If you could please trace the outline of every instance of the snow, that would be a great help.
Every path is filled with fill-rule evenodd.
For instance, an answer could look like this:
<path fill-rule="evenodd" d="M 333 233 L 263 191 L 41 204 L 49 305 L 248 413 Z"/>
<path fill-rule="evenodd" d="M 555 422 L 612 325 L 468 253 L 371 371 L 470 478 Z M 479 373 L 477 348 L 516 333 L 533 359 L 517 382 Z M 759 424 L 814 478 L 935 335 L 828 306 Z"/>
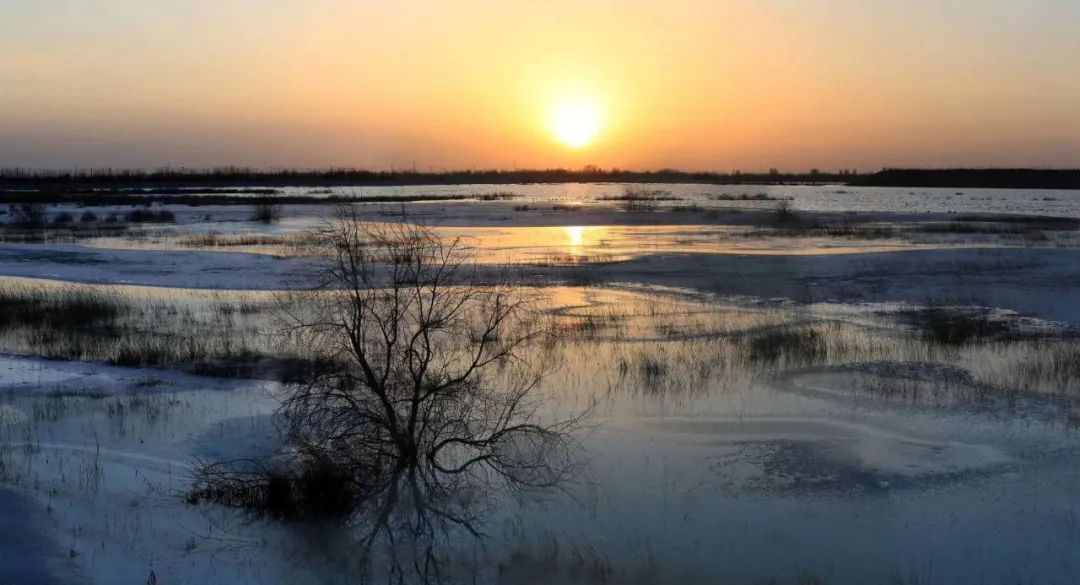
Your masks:
<path fill-rule="evenodd" d="M 681 287 L 725 296 L 844 303 L 894 302 L 913 304 L 976 304 L 1007 309 L 1050 320 L 1080 324 L 1080 305 L 1077 294 L 1080 283 L 1080 249 L 963 248 L 826 254 L 655 253 L 598 265 L 531 267 L 526 272 L 539 282 L 598 282 Z M 0 275 L 39 278 L 85 283 L 227 290 L 275 290 L 301 288 L 310 283 L 315 261 L 306 257 L 276 258 L 261 254 L 100 249 L 73 245 L 0 245 Z"/>
<path fill-rule="evenodd" d="M 0 248 L 0 274 L 7 276 L 29 277 L 85 283 L 232 290 L 283 288 L 291 283 L 301 286 L 310 263 L 303 259 L 280 259 L 265 255 L 219 252 L 153 251 L 96 248 L 74 245 L 2 244 Z"/>
<path fill-rule="evenodd" d="M 853 364 L 765 376 L 739 371 L 688 389 L 686 394 L 619 393 L 612 363 L 616 344 L 660 351 L 703 351 L 719 337 L 696 319 L 703 303 L 727 315 L 749 315 L 732 334 L 768 327 L 770 309 L 851 324 L 876 332 L 897 326 L 880 315 L 930 304 L 993 307 L 997 316 L 1038 318 L 1031 331 L 1055 334 L 1080 321 L 1080 250 L 1072 248 L 893 244 L 850 242 L 823 251 L 817 242 L 765 242 L 755 251 L 714 241 L 723 226 L 749 225 L 748 212 L 726 210 L 706 220 L 699 214 L 630 215 L 591 201 L 580 211 L 513 212 L 515 201 L 411 205 L 493 251 L 543 254 L 567 248 L 560 227 L 609 226 L 618 260 L 600 264 L 529 266 L 526 273 L 537 283 L 591 282 L 601 286 L 565 294 L 562 315 L 581 308 L 602 311 L 641 302 L 645 308 L 625 318 L 634 334 L 568 355 L 554 381 L 567 409 L 598 399 L 603 407 L 581 439 L 588 455 L 583 487 L 493 519 L 495 538 L 485 549 L 461 553 L 483 566 L 478 583 L 557 581 L 548 565 L 530 566 L 522 549 L 542 559 L 545 543 L 556 542 L 565 555 L 662 582 L 786 582 L 809 572 L 827 583 L 926 582 L 1080 582 L 1078 509 L 1080 436 L 1061 421 L 1064 406 L 1057 400 L 1008 405 L 912 404 L 857 393 L 853 375 L 901 374 L 929 383 L 968 384 L 962 367 L 930 363 Z M 184 501 L 182 494 L 196 462 L 256 457 L 276 450 L 279 438 L 273 415 L 280 389 L 275 383 L 202 377 L 163 368 L 131 368 L 0 354 L 0 465 L 6 485 L 0 488 L 0 583 L 146 583 L 152 574 L 158 583 L 318 583 L 348 580 L 349 540 L 335 529 L 302 530 Z M 306 286 L 314 260 L 238 252 L 111 248 L 69 244 L 0 244 L 0 275 L 22 284 L 45 281 L 156 287 L 164 294 L 277 290 Z M 793 197 L 798 208 L 839 215 L 852 208 L 880 221 L 948 219 L 948 212 L 1018 212 L 1080 217 L 1071 194 L 1048 192 L 939 192 L 907 199 L 885 189 L 839 194 L 836 187 L 726 187 L 683 185 L 670 190 L 689 199 L 717 192 L 759 192 Z M 297 233 L 326 217 L 325 207 L 292 206 L 287 222 L 267 228 L 245 222 L 246 206 L 185 209 L 168 234 L 196 231 Z M 529 202 L 619 193 L 621 186 L 509 186 Z M 642 331 L 664 318 L 683 318 L 667 337 Z M 512 230 L 547 226 L 536 243 Z M 449 194 L 466 187 L 428 189 Z"/>

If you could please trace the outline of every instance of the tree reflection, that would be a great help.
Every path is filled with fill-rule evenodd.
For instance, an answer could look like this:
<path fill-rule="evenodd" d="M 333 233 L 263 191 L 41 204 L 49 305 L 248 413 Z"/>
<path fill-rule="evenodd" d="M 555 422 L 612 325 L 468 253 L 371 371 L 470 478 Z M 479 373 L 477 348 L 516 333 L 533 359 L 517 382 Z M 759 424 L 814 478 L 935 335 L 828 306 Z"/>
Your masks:
<path fill-rule="evenodd" d="M 196 477 L 190 498 L 241 507 L 280 519 L 313 518 L 345 522 L 358 540 L 357 565 L 395 582 L 446 580 L 445 563 L 458 537 L 483 538 L 485 519 L 502 498 L 558 487 L 575 471 L 573 431 L 581 417 L 542 423 L 534 391 L 546 372 L 533 351 L 552 334 L 533 307 L 533 298 L 504 274 L 476 271 L 457 240 L 445 241 L 428 228 L 404 221 L 366 223 L 349 208 L 317 233 L 328 256 L 314 288 L 283 300 L 280 312 L 280 338 L 312 365 L 292 378 L 277 414 L 289 449 L 266 461 L 216 463 L 203 467 Z"/>

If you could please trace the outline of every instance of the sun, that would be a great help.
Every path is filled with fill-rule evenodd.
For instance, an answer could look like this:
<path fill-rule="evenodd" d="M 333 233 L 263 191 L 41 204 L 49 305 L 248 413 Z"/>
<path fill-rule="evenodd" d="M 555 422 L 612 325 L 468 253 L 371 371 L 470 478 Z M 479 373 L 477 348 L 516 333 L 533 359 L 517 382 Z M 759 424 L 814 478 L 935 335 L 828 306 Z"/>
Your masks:
<path fill-rule="evenodd" d="M 592 103 L 586 100 L 565 100 L 556 104 L 552 109 L 550 117 L 550 127 L 556 139 L 563 144 L 572 148 L 581 148 L 593 142 L 600 130 L 601 124 L 601 118 L 598 108 Z"/>

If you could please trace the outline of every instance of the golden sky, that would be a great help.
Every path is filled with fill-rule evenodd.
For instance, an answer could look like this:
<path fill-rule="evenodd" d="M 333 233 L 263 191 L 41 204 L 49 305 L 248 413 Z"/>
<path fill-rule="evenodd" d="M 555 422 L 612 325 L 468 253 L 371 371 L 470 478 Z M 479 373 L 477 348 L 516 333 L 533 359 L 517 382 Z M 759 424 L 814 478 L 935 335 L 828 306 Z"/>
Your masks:
<path fill-rule="evenodd" d="M 374 2 L 353 0 L 0 0 L 0 166 L 326 166 L 459 168 L 583 166 L 733 170 L 970 165 L 1080 166 L 1080 3 L 1073 0 L 808 0 L 616 2 L 479 0 Z M 564 106 L 589 110 L 596 138 L 576 148 L 558 141 L 551 117 Z"/>

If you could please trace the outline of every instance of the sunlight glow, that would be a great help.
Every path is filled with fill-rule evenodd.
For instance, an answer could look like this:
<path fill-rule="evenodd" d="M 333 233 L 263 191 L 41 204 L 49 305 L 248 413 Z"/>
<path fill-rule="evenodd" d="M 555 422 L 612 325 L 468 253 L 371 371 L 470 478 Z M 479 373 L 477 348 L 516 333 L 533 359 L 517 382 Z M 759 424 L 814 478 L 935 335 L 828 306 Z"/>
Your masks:
<path fill-rule="evenodd" d="M 565 228 L 569 245 L 570 247 L 575 249 L 580 247 L 583 242 L 584 228 L 580 226 L 566 226 Z"/>
<path fill-rule="evenodd" d="M 581 99 L 565 100 L 556 104 L 552 111 L 550 119 L 551 129 L 558 141 L 572 148 L 580 148 L 590 143 L 596 138 L 601 126 L 601 118 L 598 109 L 594 103 Z"/>

